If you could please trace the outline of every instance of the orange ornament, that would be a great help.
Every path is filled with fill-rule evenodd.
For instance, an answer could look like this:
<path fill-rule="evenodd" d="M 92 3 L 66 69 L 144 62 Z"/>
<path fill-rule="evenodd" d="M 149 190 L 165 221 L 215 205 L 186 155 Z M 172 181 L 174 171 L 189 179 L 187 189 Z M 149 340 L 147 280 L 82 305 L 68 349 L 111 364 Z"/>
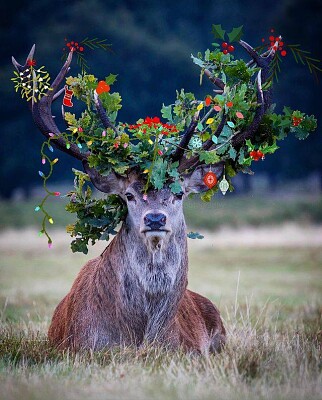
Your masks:
<path fill-rule="evenodd" d="M 110 90 L 110 86 L 104 81 L 99 81 L 97 86 L 96 89 L 97 94 L 99 95 L 105 92 L 109 92 Z"/>
<path fill-rule="evenodd" d="M 204 176 L 203 180 L 206 186 L 210 189 L 216 185 L 217 183 L 217 177 L 213 172 L 210 171 Z"/>

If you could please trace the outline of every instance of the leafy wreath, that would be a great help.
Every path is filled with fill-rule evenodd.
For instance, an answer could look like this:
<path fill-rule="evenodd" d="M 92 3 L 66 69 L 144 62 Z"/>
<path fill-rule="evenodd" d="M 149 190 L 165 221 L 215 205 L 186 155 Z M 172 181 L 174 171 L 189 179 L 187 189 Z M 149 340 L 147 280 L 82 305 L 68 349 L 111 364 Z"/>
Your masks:
<path fill-rule="evenodd" d="M 71 107 L 72 96 L 84 104 L 84 111 L 79 115 L 69 112 L 63 114 L 67 127 L 65 132 L 57 134 L 50 132 L 41 149 L 42 164 L 49 164 L 48 174 L 39 170 L 39 174 L 44 180 L 44 187 L 47 193 L 44 199 L 34 210 L 44 212 L 41 234 L 46 234 L 50 248 L 52 243 L 45 224 L 55 222 L 45 209 L 45 202 L 51 196 L 60 196 L 60 192 L 52 192 L 47 189 L 46 184 L 58 159 L 49 157 L 48 150 L 52 153 L 54 145 L 68 149 L 76 146 L 81 154 L 87 154 L 88 168 L 94 168 L 104 177 L 112 172 L 125 177 L 130 170 L 135 169 L 145 182 L 142 197 L 151 189 L 159 190 L 167 184 L 173 193 L 181 192 L 181 178 L 198 164 L 212 165 L 221 162 L 225 164 L 225 172 L 220 182 L 212 182 L 209 190 L 201 195 L 202 200 L 209 201 L 219 188 L 224 195 L 228 189 L 232 192 L 231 178 L 239 172 L 249 173 L 252 162 L 260 160 L 278 149 L 277 142 L 283 139 L 290 133 L 300 140 L 305 139 L 317 127 L 316 118 L 285 106 L 281 114 L 274 113 L 274 106 L 265 101 L 268 97 L 281 60 L 280 54 L 285 56 L 282 38 L 270 36 L 271 41 L 266 52 L 260 55 L 242 39 L 242 26 L 227 33 L 218 25 L 213 25 L 214 39 L 221 39 L 222 43 L 214 42 L 211 49 L 192 57 L 192 61 L 201 68 L 200 83 L 207 77 L 217 87 L 202 99 L 196 99 L 195 94 L 182 90 L 176 92 L 176 99 L 173 104 L 162 106 L 160 117 L 145 117 L 132 124 L 117 122 L 117 114 L 121 106 L 121 95 L 111 89 L 118 75 L 109 74 L 103 81 L 86 72 L 83 50 L 81 56 L 81 74 L 66 77 L 65 88 L 55 94 L 55 98 L 65 92 L 63 105 Z M 85 173 L 75 170 L 74 190 L 67 194 L 70 200 L 66 210 L 77 215 L 76 223 L 66 228 L 73 238 L 71 246 L 73 252 L 79 251 L 87 253 L 89 240 L 93 245 L 98 240 L 107 240 L 114 234 L 117 226 L 126 217 L 126 206 L 118 196 L 112 194 L 106 198 L 94 198 L 89 183 L 89 176 Z M 14 63 L 18 71 L 13 79 L 17 89 L 29 101 L 36 102 L 43 96 L 48 96 L 54 84 L 44 93 L 44 86 L 49 87 L 49 76 L 42 67 L 36 70 L 32 52 L 25 67 Z M 320 71 L 319 61 L 308 56 L 308 52 L 298 51 L 299 47 L 290 46 L 291 51 L 306 57 L 310 71 Z M 235 49 L 233 44 L 239 43 L 253 57 L 250 62 L 235 58 L 233 54 Z M 86 39 L 93 48 L 104 48 L 104 41 L 98 41 Z M 70 63 L 72 54 L 77 48 L 71 48 L 66 62 Z M 242 132 L 254 131 L 251 140 Z M 201 237 L 192 232 L 190 238 Z M 184 153 L 184 163 L 179 162 Z M 267 103 L 267 108 L 261 109 Z"/>

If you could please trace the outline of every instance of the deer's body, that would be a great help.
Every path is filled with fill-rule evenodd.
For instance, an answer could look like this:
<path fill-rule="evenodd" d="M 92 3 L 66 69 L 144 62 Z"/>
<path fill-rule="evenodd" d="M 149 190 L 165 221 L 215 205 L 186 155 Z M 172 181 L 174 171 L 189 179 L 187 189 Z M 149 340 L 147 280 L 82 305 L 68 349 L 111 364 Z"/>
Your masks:
<path fill-rule="evenodd" d="M 121 176 L 115 173 L 112 165 L 105 165 L 110 173 L 101 174 L 102 169 L 90 167 L 91 148 L 84 153 L 74 141 L 69 143 L 56 125 L 51 108 L 52 104 L 65 89 L 58 89 L 63 83 L 66 74 L 69 70 L 73 54 L 71 50 L 65 63 L 45 95 L 37 102 L 31 97 L 29 101 L 34 121 L 44 136 L 57 148 L 81 161 L 94 186 L 101 192 L 118 195 L 127 205 L 128 213 L 121 230 L 102 255 L 86 264 L 79 274 L 70 292 L 57 307 L 49 331 L 49 339 L 59 348 L 86 349 L 100 349 L 115 345 L 127 345 L 156 342 L 173 347 L 181 346 L 188 350 L 204 352 L 219 350 L 225 339 L 225 331 L 218 311 L 209 300 L 187 289 L 188 258 L 187 253 L 186 230 L 183 214 L 182 201 L 189 193 L 203 192 L 209 189 L 204 180 L 207 172 L 213 171 L 218 179 L 223 176 L 227 155 L 214 164 L 206 165 L 199 154 L 186 153 L 193 135 L 200 135 L 199 124 L 214 112 L 212 108 L 202 117 L 198 106 L 189 124 L 186 116 L 183 125 L 187 124 L 184 132 L 180 133 L 180 140 L 170 156 L 156 150 L 164 137 L 156 122 L 154 136 L 153 161 L 157 155 L 167 158 L 167 166 L 177 164 L 177 174 L 172 173 L 170 178 L 155 190 L 151 188 L 145 172 L 134 158 L 130 168 Z M 230 140 L 233 147 L 238 150 L 248 139 L 252 139 L 259 128 L 263 117 L 270 106 L 270 86 L 263 90 L 262 84 L 267 82 L 271 70 L 270 65 L 276 52 L 273 48 L 260 56 L 248 43 L 238 41 L 253 59 L 246 65 L 259 68 L 256 80 L 257 92 L 256 96 L 257 102 L 252 121 L 247 128 L 235 131 Z M 113 124 L 96 90 L 89 87 L 86 91 L 86 101 L 90 100 L 94 115 L 89 117 L 112 138 L 121 140 L 123 129 Z M 202 151 L 215 151 L 223 146 L 216 143 L 226 125 L 228 114 L 225 106 L 219 123 L 211 138 L 202 142 Z M 24 65 L 20 65 L 13 57 L 13 63 L 22 81 L 30 78 L 30 64 L 33 60 L 35 46 L 33 46 Z M 225 82 L 206 69 L 204 74 L 219 88 L 214 91 L 218 94 L 225 94 Z M 33 76 L 33 91 L 37 89 L 37 79 Z M 190 104 L 192 111 L 198 102 L 193 100 Z M 106 151 L 111 151 L 109 145 L 104 144 Z M 176 189 L 170 184 L 177 180 Z M 178 183 L 183 191 L 178 194 Z M 163 150 L 168 151 L 169 141 Z M 149 118 L 150 128 L 153 121 Z"/>
<path fill-rule="evenodd" d="M 172 348 L 181 347 L 189 351 L 199 351 L 205 353 L 220 350 L 225 338 L 225 331 L 218 311 L 208 299 L 186 289 L 188 264 L 187 255 L 187 247 L 184 224 L 169 240 L 169 244 L 163 251 L 152 253 L 148 251 L 145 245 L 125 223 L 119 233 L 100 256 L 88 262 L 80 272 L 69 293 L 57 307 L 49 331 L 49 340 L 61 348 L 86 349 L 98 350 L 115 345 L 139 345 L 144 341 L 156 341 Z"/>

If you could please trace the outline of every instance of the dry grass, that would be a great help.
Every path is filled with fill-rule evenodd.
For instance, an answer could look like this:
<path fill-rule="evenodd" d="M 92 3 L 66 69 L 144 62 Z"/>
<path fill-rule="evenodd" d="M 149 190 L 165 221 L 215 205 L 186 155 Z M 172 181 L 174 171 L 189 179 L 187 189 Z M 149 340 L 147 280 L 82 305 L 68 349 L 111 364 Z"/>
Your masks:
<path fill-rule="evenodd" d="M 243 235 L 233 235 L 232 231 L 224 230 L 219 234 L 208 234 L 205 241 L 190 241 L 190 287 L 214 300 L 221 310 L 228 330 L 228 344 L 221 354 L 209 357 L 191 355 L 148 347 L 139 351 L 129 348 L 102 352 L 95 354 L 78 354 L 60 353 L 50 347 L 46 338 L 46 332 L 54 307 L 69 288 L 79 269 L 89 256 L 72 255 L 68 249 L 68 238 L 60 232 L 55 233 L 55 247 L 48 251 L 32 229 L 0 235 L 1 262 L 0 267 L 0 399 L 12 400 L 21 399 L 178 399 L 320 399 L 322 395 L 321 329 L 322 249 L 319 227 L 287 226 L 279 229 L 243 230 Z M 102 249 L 94 248 L 89 255 L 94 257 Z M 245 235 L 253 240 L 243 243 Z"/>

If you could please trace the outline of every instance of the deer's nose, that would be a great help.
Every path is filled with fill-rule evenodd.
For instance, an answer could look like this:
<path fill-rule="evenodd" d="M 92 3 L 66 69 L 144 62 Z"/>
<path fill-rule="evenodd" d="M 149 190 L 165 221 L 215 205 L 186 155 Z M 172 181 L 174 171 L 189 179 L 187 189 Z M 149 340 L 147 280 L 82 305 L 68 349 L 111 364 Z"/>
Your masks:
<path fill-rule="evenodd" d="M 148 213 L 144 218 L 144 222 L 146 226 L 150 227 L 151 230 L 158 229 L 159 229 L 166 224 L 166 217 L 164 214 L 160 213 L 155 213 L 157 214 L 152 213 Z"/>

